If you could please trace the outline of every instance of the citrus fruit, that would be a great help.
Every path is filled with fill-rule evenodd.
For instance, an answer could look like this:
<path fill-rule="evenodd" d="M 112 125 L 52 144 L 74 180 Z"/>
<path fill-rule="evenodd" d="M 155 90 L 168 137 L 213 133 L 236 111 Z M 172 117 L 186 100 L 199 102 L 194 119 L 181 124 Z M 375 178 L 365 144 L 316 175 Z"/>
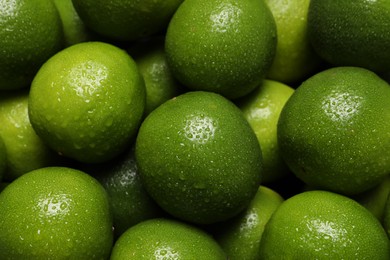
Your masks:
<path fill-rule="evenodd" d="M 230 260 L 253 259 L 258 259 L 261 238 L 266 224 L 274 212 L 281 204 L 284 200 L 278 193 L 264 186 L 260 186 L 255 196 L 250 204 L 245 211 L 232 219 L 225 222 L 220 223 L 217 231 L 215 235 L 217 241 L 226 253 Z"/>
<path fill-rule="evenodd" d="M 148 115 L 141 125 L 136 141 L 136 148 L 135 152 L 141 178 L 147 191 L 158 204 L 169 213 L 176 217 L 193 223 L 208 224 L 227 219 L 239 213 L 248 205 L 255 194 L 260 183 L 262 171 L 262 158 L 260 146 L 253 131 L 239 109 L 230 101 L 217 93 L 198 91 L 185 93 L 162 104 Z"/>
<path fill-rule="evenodd" d="M 230 99 L 244 96 L 258 86 L 265 76 L 273 60 L 276 46 L 276 26 L 271 12 L 264 1 L 252 0 L 245 1 L 223 0 L 210 0 L 206 1 L 192 0 L 186 0 L 180 6 L 173 16 L 169 24 L 166 35 L 165 47 L 168 63 L 174 76 L 185 86 L 193 90 L 199 90 L 216 92 Z"/>
<path fill-rule="evenodd" d="M 0 183 L 2 180 L 6 169 L 7 163 L 7 161 L 6 148 L 2 139 L 0 135 Z"/>
<path fill-rule="evenodd" d="M 122 152 L 135 137 L 143 115 L 145 99 L 145 89 L 143 80 L 133 59 L 123 50 L 110 44 L 101 42 L 87 42 L 73 45 L 51 57 L 39 70 L 32 83 L 29 100 L 29 115 L 32 126 L 38 135 L 53 149 L 59 153 L 82 162 L 95 163 L 107 161 Z"/>
<path fill-rule="evenodd" d="M 134 146 L 131 146 L 131 148 L 113 160 L 104 164 L 94 165 L 96 164 L 87 164 L 81 169 L 97 179 L 107 191 L 109 198 L 113 220 L 114 234 L 116 238 L 118 237 L 129 228 L 142 221 L 148 219 L 163 216 L 163 212 L 150 197 L 142 185 L 138 171 L 134 153 Z"/>
<path fill-rule="evenodd" d="M 213 238 L 202 230 L 198 228 L 176 220 L 166 219 L 161 218 L 143 221 L 127 230 L 116 242 L 113 248 L 110 260 L 131 259 L 141 260 L 158 259 L 210 259 L 208 260 L 226 259 L 224 252 Z"/>
<path fill-rule="evenodd" d="M 383 224 L 384 227 L 386 231 L 389 238 L 390 240 L 390 196 L 389 196 L 385 205 L 384 213 Z"/>
<path fill-rule="evenodd" d="M 173 76 L 168 66 L 165 55 L 164 46 L 164 39 L 159 37 L 150 39 L 147 43 L 143 42 L 129 50 L 130 54 L 136 62 L 145 82 L 146 93 L 145 116 L 157 107 L 166 101 L 182 93 L 184 90 Z"/>
<path fill-rule="evenodd" d="M 54 3 L 57 9 L 61 19 L 64 37 L 64 46 L 69 46 L 78 43 L 89 41 L 94 39 L 95 35 L 88 29 L 80 18 L 73 6 L 72 0 L 52 0 Z"/>
<path fill-rule="evenodd" d="M 7 156 L 6 154 L 7 167 L 4 176 L 5 180 L 11 181 L 28 172 L 42 167 L 62 164 L 64 160 L 48 147 L 35 132 L 30 122 L 28 115 L 28 102 L 29 94 L 27 89 L 19 89 L 21 90 L 9 91 L 3 91 L 0 96 L 0 135 L 5 145 Z"/>
<path fill-rule="evenodd" d="M 379 221 L 365 208 L 355 201 L 345 196 L 326 191 L 308 191 L 296 195 L 283 202 L 276 210 L 265 227 L 260 246 L 260 259 L 375 259 L 388 259 L 390 252 L 390 244 L 385 232 Z"/>
<path fill-rule="evenodd" d="M 292 171 L 307 184 L 315 187 L 349 195 L 356 194 L 367 190 L 379 184 L 390 173 L 390 102 L 390 86 L 374 73 L 366 69 L 355 67 L 335 67 L 320 72 L 308 79 L 299 86 L 284 106 L 279 119 L 277 132 L 279 149 L 281 155 Z"/>
<path fill-rule="evenodd" d="M 373 1 L 363 0 L 349 1 L 351 0 L 312 0 L 309 7 L 308 18 L 308 32 L 311 43 L 318 55 L 328 62 L 336 66 L 354 66 L 363 67 L 378 72 L 388 71 L 390 67 L 390 29 L 390 2 L 387 0 L 377 0 Z"/>
<path fill-rule="evenodd" d="M 107 195 L 104 189 L 95 179 L 80 171 L 71 168 L 59 167 L 46 167 L 29 172 L 9 184 L 0 194 L 0 259 L 9 259 L 104 259 L 108 257 L 113 243 L 112 224 Z"/>
<path fill-rule="evenodd" d="M 390 195 L 390 174 L 386 179 L 373 188 L 365 192 L 359 194 L 353 197 L 354 199 L 365 207 L 381 222 L 383 222 L 385 207 L 387 200 Z"/>
<path fill-rule="evenodd" d="M 277 141 L 277 124 L 282 108 L 294 91 L 294 89 L 280 82 L 269 80 L 264 80 L 261 85 L 248 95 L 236 101 L 236 103 L 242 111 L 245 117 L 248 121 L 256 135 L 262 150 L 263 160 L 263 183 L 268 183 L 280 179 L 286 175 L 289 171 L 287 166 L 284 162 L 279 153 Z"/>
<path fill-rule="evenodd" d="M 78 14 L 84 23 L 92 30 L 102 35 L 114 40 L 129 41 L 133 41 L 159 32 L 165 30 L 171 17 L 183 0 L 150 0 L 138 1 L 128 0 L 124 1 L 120 0 L 109 1 L 101 0 L 72 0 L 74 6 Z"/>
<path fill-rule="evenodd" d="M 265 0 L 266 3 L 270 9 L 274 17 L 277 29 L 277 43 L 275 57 L 271 66 L 267 74 L 267 78 L 290 84 L 301 81 L 319 69 L 319 67 L 321 60 L 314 51 L 310 43 L 307 31 L 307 17 L 310 1 L 311 0 L 289 0 L 285 1 L 277 0 Z"/>
<path fill-rule="evenodd" d="M 0 63 L 0 89 L 17 89 L 29 87 L 31 81 L 39 67 L 51 56 L 62 48 L 62 32 L 61 21 L 56 9 L 51 0 L 39 0 L 35 1 L 23 0 L 16 1 L 4 0 L 0 0 L 0 44 L 1 48 Z"/>

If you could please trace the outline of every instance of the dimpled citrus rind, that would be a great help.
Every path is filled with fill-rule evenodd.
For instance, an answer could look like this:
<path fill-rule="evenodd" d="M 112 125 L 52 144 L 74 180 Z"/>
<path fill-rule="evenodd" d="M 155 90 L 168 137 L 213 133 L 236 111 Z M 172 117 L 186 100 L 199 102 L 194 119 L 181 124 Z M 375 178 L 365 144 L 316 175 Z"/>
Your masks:
<path fill-rule="evenodd" d="M 363 67 L 376 72 L 386 72 L 390 66 L 390 30 L 388 29 L 390 25 L 390 2 L 385 0 L 374 1 L 360 0 L 355 1 L 343 0 L 333 0 L 329 1 L 317 0 L 312 0 L 309 7 L 308 18 L 308 32 L 310 41 L 313 47 L 320 57 L 335 66 L 352 66 Z"/>
<path fill-rule="evenodd" d="M 32 171 L 22 176 L 8 185 L 0 194 L 0 228 L 1 232 L 0 241 L 0 259 L 36 259 L 59 258 L 77 258 L 81 259 L 104 258 L 108 257 L 112 246 L 112 223 L 107 196 L 103 188 L 95 179 L 80 171 L 68 168 L 56 167 L 48 167 Z"/>
<path fill-rule="evenodd" d="M 51 56 L 62 48 L 63 39 L 61 21 L 56 9 L 51 0 L 40 0 L 34 1 L 23 0 L 19 1 L 0 1 L 0 44 L 1 48 L 0 63 L 0 89 L 9 89 L 11 90 L 29 87 L 30 83 L 39 67 Z"/>
<path fill-rule="evenodd" d="M 202 230 L 188 224 L 176 220 L 166 219 L 154 219 L 142 222 L 130 228 L 118 239 L 113 248 L 111 256 L 111 260 L 128 259 L 180 259 L 197 259 L 224 260 L 226 257 L 224 252 L 213 238 Z"/>
<path fill-rule="evenodd" d="M 306 183 L 312 186 L 345 194 L 356 194 L 369 189 L 380 183 L 388 174 L 390 170 L 390 102 L 390 86 L 371 71 L 362 68 L 352 67 L 336 67 L 321 72 L 308 79 L 300 86 L 296 90 L 284 106 L 278 122 L 278 142 L 281 155 L 292 171 Z"/>
<path fill-rule="evenodd" d="M 345 196 L 330 192 L 324 191 L 309 191 L 293 196 L 282 203 L 272 216 L 265 228 L 262 238 L 260 248 L 260 259 L 280 259 L 287 256 L 291 259 L 339 259 L 343 258 L 348 259 L 387 259 L 390 254 L 389 241 L 383 228 L 380 223 L 373 215 L 357 202 Z"/>
<path fill-rule="evenodd" d="M 110 44 L 99 42 L 89 42 L 73 45 L 55 55 L 44 64 L 35 77 L 31 87 L 29 103 L 29 115 L 32 126 L 39 136 L 52 148 L 61 154 L 83 162 L 92 163 L 107 161 L 122 152 L 135 137 L 142 118 L 145 101 L 145 88 L 143 80 L 133 59 L 122 50 Z"/>
<path fill-rule="evenodd" d="M 136 155 L 141 177 L 146 189 L 159 205 L 169 213 L 179 218 L 196 223 L 211 223 L 227 219 L 235 215 L 246 207 L 256 192 L 261 179 L 262 169 L 262 159 L 261 150 L 254 133 L 238 108 L 227 99 L 215 93 L 198 91 L 183 94 L 166 102 L 153 111 L 143 122 L 138 133 L 136 144 Z"/>
<path fill-rule="evenodd" d="M 129 41 L 133 41 L 156 34 L 166 28 L 171 17 L 183 0 L 155 0 L 133 1 L 126 1 L 116 0 L 112 1 L 98 0 L 73 0 L 73 5 L 83 22 L 92 30 L 112 40 Z"/>
<path fill-rule="evenodd" d="M 178 9 L 172 18 L 167 30 L 165 46 L 168 63 L 174 76 L 184 85 L 193 90 L 200 90 L 216 92 L 231 99 L 243 96 L 251 91 L 261 82 L 272 63 L 276 46 L 276 26 L 271 12 L 264 2 L 253 0 L 247 1 L 219 0 L 206 1 L 186 0 Z"/>

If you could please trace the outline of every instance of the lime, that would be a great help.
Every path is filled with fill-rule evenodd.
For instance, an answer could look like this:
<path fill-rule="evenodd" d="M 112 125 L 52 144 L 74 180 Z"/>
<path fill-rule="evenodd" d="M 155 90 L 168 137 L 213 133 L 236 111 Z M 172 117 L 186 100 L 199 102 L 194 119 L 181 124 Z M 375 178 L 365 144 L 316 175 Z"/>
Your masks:
<path fill-rule="evenodd" d="M 277 43 L 275 57 L 266 78 L 290 84 L 301 81 L 320 69 L 320 63 L 322 61 L 314 51 L 310 43 L 307 31 L 307 18 L 310 0 L 265 0 L 270 9 L 274 17 L 277 29 Z"/>
<path fill-rule="evenodd" d="M 165 46 L 168 63 L 174 76 L 185 86 L 193 90 L 213 91 L 231 99 L 243 96 L 256 88 L 264 78 L 273 60 L 276 46 L 276 26 L 271 12 L 264 1 L 252 0 L 245 1 L 225 0 L 210 0 L 206 1 L 192 0 L 185 0 L 173 16 L 167 29 Z"/>
<path fill-rule="evenodd" d="M 390 195 L 390 174 L 385 180 L 373 188 L 365 192 L 359 194 L 353 197 L 354 199 L 365 207 L 381 222 L 383 222 L 385 207 L 387 201 Z"/>
<path fill-rule="evenodd" d="M 258 259 L 260 253 L 259 251 L 261 238 L 265 227 L 271 216 L 284 200 L 277 192 L 264 186 L 260 186 L 255 196 L 250 204 L 244 212 L 230 220 L 218 224 L 218 230 L 215 236 L 217 241 L 228 256 L 230 260 L 253 259 Z"/>
<path fill-rule="evenodd" d="M 383 225 L 386 231 L 389 238 L 390 240 L 390 196 L 389 196 L 386 203 L 384 211 Z"/>
<path fill-rule="evenodd" d="M 136 62 L 141 73 L 144 79 L 146 91 L 146 102 L 144 116 L 148 115 L 154 109 L 166 101 L 184 92 L 183 88 L 173 76 L 167 63 L 164 47 L 164 39 L 160 37 L 156 38 L 153 38 L 146 42 L 142 42 L 132 48 L 129 52 Z"/>
<path fill-rule="evenodd" d="M 59 153 L 82 162 L 93 163 L 108 161 L 123 151 L 135 137 L 143 115 L 145 99 L 145 89 L 143 80 L 133 59 L 123 50 L 110 44 L 99 42 L 87 42 L 73 45 L 51 57 L 40 69 L 34 79 L 31 88 L 29 102 L 29 115 L 32 126 L 38 135 L 53 149 Z"/>
<path fill-rule="evenodd" d="M 1 135 L 0 138 L 0 182 L 2 181 L 4 174 L 6 170 L 7 164 L 7 159 L 6 148 L 2 138 L 1 139 Z"/>
<path fill-rule="evenodd" d="M 161 31 L 165 30 L 171 17 L 183 0 L 145 0 L 141 1 L 127 0 L 126 1 L 120 0 L 107 1 L 105 0 L 72 0 L 74 6 L 81 19 L 89 28 L 96 32 L 113 40 L 132 41 L 155 34 Z"/>
<path fill-rule="evenodd" d="M 311 43 L 318 55 L 331 64 L 338 66 L 352 66 L 363 67 L 376 72 L 386 72 L 390 67 L 390 29 L 390 1 L 386 0 L 357 0 L 353 1 L 347 0 L 311 0 L 308 15 L 308 32 Z"/>
<path fill-rule="evenodd" d="M 114 235 L 117 238 L 129 228 L 144 220 L 163 216 L 163 212 L 150 197 L 142 185 L 137 166 L 134 153 L 134 147 L 133 145 L 130 149 L 113 160 L 106 163 L 97 165 L 93 164 L 88 164 L 83 166 L 82 170 L 90 174 L 98 180 L 106 190 L 108 194 L 113 218 Z"/>
<path fill-rule="evenodd" d="M 89 41 L 95 38 L 95 35 L 88 29 L 80 18 L 73 6 L 72 0 L 52 0 L 54 3 L 57 9 L 61 19 L 64 36 L 65 46 L 69 46 L 78 43 Z"/>
<path fill-rule="evenodd" d="M 261 179 L 262 169 L 262 159 L 261 150 L 255 134 L 239 109 L 232 102 L 220 95 L 212 92 L 195 91 L 183 94 L 164 103 L 149 114 L 140 127 L 136 142 L 136 157 L 141 177 L 147 191 L 158 204 L 169 213 L 178 218 L 195 223 L 208 224 L 228 219 L 243 210 L 250 202 L 257 190 Z"/>
<path fill-rule="evenodd" d="M 0 194 L 0 259 L 104 259 L 109 256 L 113 241 L 112 224 L 107 195 L 104 189 L 95 179 L 80 171 L 63 167 L 48 167 L 32 171 L 22 176 L 8 185 Z"/>
<path fill-rule="evenodd" d="M 293 93 L 294 89 L 282 83 L 271 80 L 264 80 L 260 86 L 248 95 L 236 101 L 236 103 L 243 112 L 245 117 L 253 129 L 256 135 L 262 150 L 263 158 L 263 183 L 267 183 L 278 180 L 285 176 L 289 171 L 287 166 L 284 162 L 279 153 L 277 141 L 277 124 L 282 108 Z"/>
<path fill-rule="evenodd" d="M 326 191 L 308 191 L 296 195 L 288 199 L 279 206 L 266 225 L 260 244 L 260 259 L 384 259 L 388 259 L 390 252 L 390 244 L 385 232 L 379 221 L 365 208 L 355 201 L 342 195 Z"/>
<path fill-rule="evenodd" d="M 160 259 L 195 259 L 222 260 L 226 259 L 224 252 L 213 238 L 202 230 L 198 228 L 176 220 L 165 219 L 161 218 L 144 221 L 128 229 L 116 242 L 113 248 L 110 260 L 131 259 L 139 260 Z"/>
<path fill-rule="evenodd" d="M 64 163 L 64 160 L 48 147 L 37 135 L 31 125 L 28 115 L 28 101 L 29 95 L 28 90 L 24 89 L 12 91 L 3 91 L 0 96 L 0 134 L 6 148 L 7 168 L 4 177 L 5 180 L 11 181 L 32 170 L 38 169 L 47 166 L 52 166 Z"/>
<path fill-rule="evenodd" d="M 349 195 L 360 193 L 374 187 L 386 178 L 390 171 L 390 102 L 390 85 L 371 71 L 362 68 L 354 67 L 335 67 L 318 73 L 308 79 L 299 86 L 284 106 L 278 122 L 278 141 L 280 153 L 292 171 L 308 185 Z"/>
<path fill-rule="evenodd" d="M 35 74 L 41 65 L 50 57 L 62 48 L 63 35 L 62 34 L 61 20 L 54 5 L 51 0 L 39 0 L 35 1 L 25 0 L 14 1 L 6 0 L 0 0 L 0 44 L 1 48 L 0 63 L 0 89 L 18 89 L 28 87 Z"/>

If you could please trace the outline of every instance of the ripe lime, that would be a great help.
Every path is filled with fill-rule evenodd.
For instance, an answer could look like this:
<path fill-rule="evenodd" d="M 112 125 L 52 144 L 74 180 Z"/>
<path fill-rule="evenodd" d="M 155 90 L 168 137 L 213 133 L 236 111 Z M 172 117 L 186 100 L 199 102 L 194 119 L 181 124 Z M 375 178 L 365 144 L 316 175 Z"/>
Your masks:
<path fill-rule="evenodd" d="M 7 158 L 6 149 L 5 145 L 1 136 L 0 137 L 0 182 L 2 181 L 4 174 L 6 170 L 7 164 Z"/>
<path fill-rule="evenodd" d="M 108 193 L 113 219 L 114 234 L 116 238 L 118 237 L 130 227 L 144 220 L 163 216 L 163 212 L 154 201 L 153 201 L 145 190 L 143 186 L 139 175 L 134 153 L 134 147 L 133 147 L 113 160 L 104 164 L 94 165 L 89 164 L 84 166 L 82 170 L 90 174 L 94 177 L 101 183 Z"/>
<path fill-rule="evenodd" d="M 270 66 L 274 57 L 276 45 L 276 27 L 272 14 L 264 1 L 252 0 L 246 1 L 224 0 L 211 0 L 207 1 L 191 0 L 186 0 L 176 11 L 169 24 L 166 36 L 166 50 L 168 63 L 174 76 L 184 85 L 193 90 L 202 90 L 215 92 L 229 98 L 237 98 L 247 94 L 260 84 Z"/>
<path fill-rule="evenodd" d="M 94 39 L 95 35 L 88 29 L 80 18 L 73 6 L 72 0 L 52 0 L 56 7 L 61 18 L 64 37 L 65 46 L 69 46 L 77 43 L 84 42 Z"/>
<path fill-rule="evenodd" d="M 311 0 L 308 15 L 308 28 L 309 38 L 314 49 L 323 59 L 336 66 L 354 66 L 363 67 L 378 72 L 384 72 L 389 70 L 390 66 L 390 1 L 386 0 Z"/>
<path fill-rule="evenodd" d="M 5 144 L 7 156 L 7 168 L 4 176 L 4 180 L 11 181 L 24 174 L 32 170 L 38 169 L 46 166 L 50 166 L 62 164 L 63 160 L 40 139 L 35 132 L 29 120 L 28 113 L 28 100 L 29 96 L 28 90 L 21 90 L 9 91 L 1 93 L 0 98 L 0 134 Z"/>
<path fill-rule="evenodd" d="M 253 131 L 239 109 L 230 101 L 218 94 L 210 92 L 195 91 L 183 94 L 164 103 L 149 114 L 140 127 L 136 142 L 136 155 L 141 177 L 147 191 L 163 209 L 174 216 L 184 220 L 196 223 L 206 224 L 228 219 L 243 210 L 250 202 L 257 190 L 261 178 L 262 168 L 262 158 L 260 146 Z"/>
<path fill-rule="evenodd" d="M 256 135 L 262 150 L 264 167 L 263 174 L 263 183 L 267 183 L 278 180 L 285 176 L 289 171 L 287 166 L 284 162 L 279 153 L 277 141 L 277 123 L 282 109 L 285 104 L 294 91 L 291 87 L 279 82 L 270 80 L 264 80 L 260 86 L 250 94 L 237 101 L 237 104 L 243 112 L 245 117 L 253 129 Z"/>
<path fill-rule="evenodd" d="M 270 9 L 274 17 L 277 29 L 277 43 L 275 57 L 267 76 L 270 79 L 290 84 L 301 81 L 314 72 L 319 69 L 319 67 L 321 60 L 313 50 L 308 37 L 307 30 L 307 17 L 310 1 L 311 0 L 289 0 L 285 1 L 265 0 Z"/>
<path fill-rule="evenodd" d="M 325 191 L 307 191 L 294 196 L 282 203 L 272 216 L 266 226 L 260 243 L 260 259 L 378 259 L 388 259 L 390 252 L 390 244 L 385 232 L 379 221 L 366 209 L 354 200 L 339 194 Z"/>
<path fill-rule="evenodd" d="M 384 214 L 386 202 L 390 195 L 390 174 L 385 180 L 378 185 L 373 188 L 354 197 L 353 198 L 358 202 L 368 209 L 382 224 L 383 222 Z"/>
<path fill-rule="evenodd" d="M 140 72 L 144 78 L 146 91 L 146 102 L 144 116 L 148 115 L 154 109 L 166 101 L 182 93 L 184 90 L 173 76 L 168 66 L 165 55 L 163 38 L 153 38 L 145 43 L 143 42 L 130 50 L 130 55 L 133 57 L 137 64 Z"/>
<path fill-rule="evenodd" d="M 253 259 L 258 259 L 260 243 L 265 226 L 276 209 L 280 206 L 284 199 L 276 192 L 264 186 L 260 186 L 254 198 L 246 210 L 241 214 L 226 222 L 223 222 L 219 224 L 216 234 L 215 233 L 216 239 L 226 253 L 230 260 Z"/>
<path fill-rule="evenodd" d="M 166 219 L 152 219 L 140 223 L 127 230 L 116 242 L 113 248 L 111 256 L 111 260 L 132 259 L 136 260 L 163 259 L 191 259 L 224 260 L 226 259 L 224 252 L 213 238 L 202 230 L 188 224 L 174 220 Z"/>
<path fill-rule="evenodd" d="M 63 35 L 62 34 L 61 20 L 54 5 L 51 0 L 39 0 L 35 1 L 25 0 L 14 1 L 4 0 L 0 0 L 0 44 L 1 48 L 0 63 L 0 89 L 16 89 L 29 87 L 32 79 L 39 68 L 47 59 L 62 48 Z"/>
<path fill-rule="evenodd" d="M 31 87 L 29 102 L 29 115 L 32 126 L 37 133 L 48 145 L 61 154 L 83 162 L 92 163 L 107 161 L 122 152 L 135 137 L 143 115 L 145 96 L 145 89 L 143 80 L 133 59 L 124 51 L 110 44 L 99 42 L 87 42 L 70 46 L 52 57 L 43 65 L 35 77 Z"/>
<path fill-rule="evenodd" d="M 133 41 L 160 32 L 166 28 L 171 17 L 183 0 L 145 0 L 141 1 L 125 0 L 114 0 L 110 1 L 102 0 L 72 0 L 73 4 L 80 17 L 87 26 L 96 32 L 111 39 L 116 40 Z"/>
<path fill-rule="evenodd" d="M 389 196 L 386 203 L 384 212 L 383 225 L 386 231 L 389 238 L 390 240 L 390 196 Z"/>
<path fill-rule="evenodd" d="M 112 246 L 112 223 L 107 195 L 104 189 L 95 179 L 84 173 L 70 168 L 60 167 L 48 167 L 32 171 L 22 176 L 8 185 L 0 194 L 0 259 L 91 259 L 95 258 L 104 259 L 108 257 Z"/>
<path fill-rule="evenodd" d="M 365 191 L 379 184 L 390 173 L 390 85 L 372 72 L 362 68 L 352 67 L 337 67 L 320 72 L 306 80 L 294 93 L 286 103 L 281 113 L 278 124 L 278 141 L 280 153 L 293 172 L 306 183 L 315 187 L 350 195 Z"/>

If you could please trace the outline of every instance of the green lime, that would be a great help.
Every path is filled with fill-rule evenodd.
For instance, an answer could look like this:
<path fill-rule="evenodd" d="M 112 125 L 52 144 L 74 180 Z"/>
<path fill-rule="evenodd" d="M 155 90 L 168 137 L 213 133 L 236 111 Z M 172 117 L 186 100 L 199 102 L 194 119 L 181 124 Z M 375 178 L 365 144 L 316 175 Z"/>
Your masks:
<path fill-rule="evenodd" d="M 318 55 L 331 64 L 338 66 L 352 66 L 363 67 L 376 72 L 386 72 L 390 67 L 390 29 L 390 1 L 386 0 L 311 0 L 308 15 L 308 32 L 311 43 Z"/>
<path fill-rule="evenodd" d="M 2 181 L 4 174 L 6 170 L 7 164 L 7 153 L 5 145 L 3 140 L 0 135 L 0 182 Z"/>
<path fill-rule="evenodd" d="M 260 186 L 255 196 L 250 204 L 244 212 L 230 220 L 218 224 L 218 228 L 215 236 L 217 241 L 226 253 L 230 260 L 253 259 L 258 259 L 260 253 L 259 251 L 261 238 L 265 227 L 271 216 L 284 200 L 278 193 L 264 186 Z"/>
<path fill-rule="evenodd" d="M 195 223 L 208 224 L 228 219 L 246 208 L 257 191 L 261 179 L 262 169 L 262 153 L 255 134 L 239 109 L 232 102 L 220 95 L 212 92 L 195 91 L 183 94 L 164 103 L 149 114 L 140 127 L 136 142 L 136 156 L 141 178 L 147 191 L 159 205 L 169 213 L 178 218 Z"/>
<path fill-rule="evenodd" d="M 260 245 L 260 259 L 384 259 L 388 259 L 390 252 L 390 244 L 384 229 L 378 220 L 365 208 L 355 201 L 342 195 L 326 191 L 308 191 L 296 195 L 288 199 L 280 205 L 271 217 L 265 228 Z"/>
<path fill-rule="evenodd" d="M 365 192 L 359 194 L 353 197 L 354 199 L 365 207 L 381 222 L 383 222 L 385 207 L 387 201 L 390 194 L 390 175 L 379 184 L 373 188 Z"/>
<path fill-rule="evenodd" d="M 95 38 L 94 34 L 88 29 L 80 18 L 73 6 L 72 0 L 52 0 L 54 3 L 57 9 L 61 19 L 64 36 L 65 46 L 69 46 L 78 43 L 89 41 Z"/>
<path fill-rule="evenodd" d="M 286 103 L 281 113 L 278 124 L 278 141 L 280 154 L 293 172 L 308 185 L 349 195 L 360 193 L 374 187 L 386 178 L 390 171 L 390 101 L 390 85 L 371 71 L 362 68 L 354 67 L 335 67 L 318 73 L 301 84 Z"/>
<path fill-rule="evenodd" d="M 94 165 L 89 164 L 84 166 L 83 171 L 89 173 L 101 183 L 108 193 L 113 219 L 114 235 L 117 238 L 129 228 L 142 221 L 149 219 L 163 216 L 163 212 L 158 206 L 150 197 L 144 188 L 140 178 L 134 152 L 134 147 L 133 147 L 113 160 L 104 164 Z"/>
<path fill-rule="evenodd" d="M 282 83 L 271 80 L 264 80 L 260 86 L 248 95 L 238 100 L 236 103 L 240 108 L 254 131 L 261 147 L 263 156 L 263 183 L 267 183 L 278 180 L 285 176 L 290 171 L 280 155 L 277 140 L 277 124 L 282 108 L 293 93 L 294 89 Z"/>
<path fill-rule="evenodd" d="M 140 72 L 144 79 L 146 91 L 146 102 L 144 116 L 148 115 L 154 109 L 166 101 L 184 92 L 183 88 L 173 76 L 167 63 L 164 47 L 164 39 L 159 37 L 157 38 L 153 38 L 146 42 L 142 42 L 129 51 L 131 56 L 133 57 L 137 64 Z"/>
<path fill-rule="evenodd" d="M 39 0 L 35 1 L 25 0 L 14 1 L 6 0 L 0 1 L 0 44 L 1 48 L 0 63 L 0 89 L 13 89 L 28 88 L 35 74 L 41 65 L 50 57 L 62 48 L 63 36 L 60 18 L 54 5 L 51 0 Z"/>
<path fill-rule="evenodd" d="M 41 67 L 34 79 L 31 88 L 29 102 L 29 115 L 32 126 L 36 132 L 51 148 L 59 153 L 82 162 L 93 163 L 108 161 L 123 151 L 134 140 L 143 116 L 145 97 L 145 89 L 143 80 L 133 59 L 123 50 L 110 44 L 99 42 L 87 42 L 70 46 L 52 57 Z"/>
<path fill-rule="evenodd" d="M 193 90 L 213 91 L 231 99 L 243 96 L 256 88 L 264 78 L 273 60 L 276 46 L 276 26 L 271 12 L 264 1 L 252 0 L 245 1 L 225 0 L 211 0 L 207 1 L 191 0 L 185 0 L 173 16 L 167 29 L 165 46 L 168 63 L 174 76 L 185 86 Z"/>
<path fill-rule="evenodd" d="M 28 115 L 28 103 L 29 95 L 28 90 L 7 91 L 3 91 L 0 96 L 0 133 L 6 149 L 7 168 L 4 177 L 5 180 L 11 181 L 32 170 L 38 169 L 47 166 L 51 166 L 58 165 L 63 163 L 63 159 L 59 156 L 46 145 L 43 142 L 40 137 L 38 137 L 31 125 Z"/>
<path fill-rule="evenodd" d="M 113 248 L 110 260 L 133 259 L 137 260 L 162 259 L 191 259 L 226 260 L 225 254 L 216 241 L 209 235 L 202 230 L 198 228 L 177 220 L 163 219 L 161 218 L 144 221 L 128 229 L 116 242 Z"/>
<path fill-rule="evenodd" d="M 78 14 L 82 20 L 89 28 L 98 33 L 113 40 L 132 41 L 148 36 L 152 35 L 165 30 L 173 14 L 176 10 L 183 0 L 158 0 L 128 1 L 116 0 L 111 1 L 101 0 L 72 0 L 74 6 Z"/>
<path fill-rule="evenodd" d="M 310 43 L 307 31 L 307 17 L 309 8 L 310 0 L 289 0 L 285 1 L 265 0 L 270 9 L 274 17 L 277 29 L 277 43 L 275 57 L 266 78 L 290 84 L 301 81 L 319 69 L 319 67 L 321 60 L 314 51 Z"/>
<path fill-rule="evenodd" d="M 390 240 L 390 196 L 389 196 L 385 205 L 384 213 L 383 224 L 384 227 L 386 231 L 389 238 Z"/>
<path fill-rule="evenodd" d="M 109 256 L 113 241 L 112 223 L 107 195 L 102 186 L 93 178 L 83 172 L 69 168 L 61 167 L 48 167 L 29 172 L 9 184 L 0 194 L 0 259 L 105 259 Z"/>

